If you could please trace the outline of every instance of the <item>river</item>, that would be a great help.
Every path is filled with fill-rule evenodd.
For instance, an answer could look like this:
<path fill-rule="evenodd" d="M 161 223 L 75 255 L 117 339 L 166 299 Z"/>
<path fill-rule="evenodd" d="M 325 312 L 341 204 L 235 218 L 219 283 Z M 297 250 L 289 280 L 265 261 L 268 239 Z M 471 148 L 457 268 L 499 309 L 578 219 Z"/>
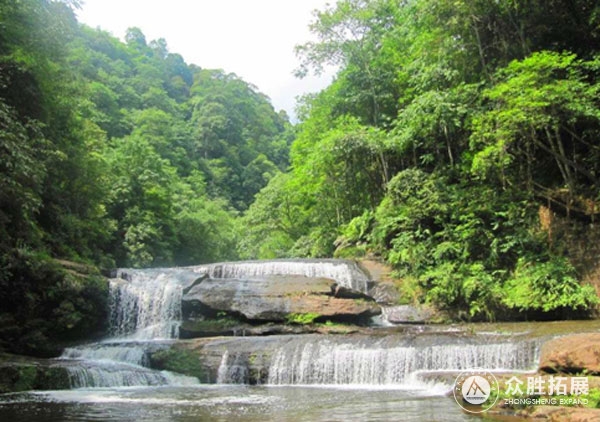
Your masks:
<path fill-rule="evenodd" d="M 201 360 L 212 361 L 213 375 L 203 380 L 148 368 L 148 350 L 161 350 L 177 341 L 179 321 L 181 317 L 181 271 L 129 272 L 128 278 L 111 282 L 111 338 L 103 342 L 68 349 L 52 365 L 63 366 L 68 372 L 72 390 L 37 391 L 0 395 L 0 421 L 205 421 L 341 421 L 358 420 L 459 421 L 474 420 L 476 416 L 463 412 L 450 394 L 456 372 L 477 368 L 500 372 L 523 372 L 535 370 L 539 358 L 540 339 L 564 333 L 580 331 L 599 331 L 598 321 L 578 322 L 487 324 L 423 327 L 423 333 L 411 334 L 391 328 L 382 328 L 376 333 L 344 336 L 309 335 L 217 338 L 203 342 Z M 263 385 L 246 385 L 257 370 L 265 376 L 253 378 Z M 346 284 L 356 283 L 350 277 Z"/>
<path fill-rule="evenodd" d="M 448 422 L 474 420 L 473 416 L 463 413 L 453 399 L 434 391 L 385 389 L 313 387 L 221 385 L 212 384 L 183 387 L 141 387 L 86 389 L 16 394 L 1 398 L 0 409 L 0 420 L 13 422 L 22 421 L 179 421 L 313 421 L 389 421 L 393 420 L 414 421 L 443 421 Z"/>

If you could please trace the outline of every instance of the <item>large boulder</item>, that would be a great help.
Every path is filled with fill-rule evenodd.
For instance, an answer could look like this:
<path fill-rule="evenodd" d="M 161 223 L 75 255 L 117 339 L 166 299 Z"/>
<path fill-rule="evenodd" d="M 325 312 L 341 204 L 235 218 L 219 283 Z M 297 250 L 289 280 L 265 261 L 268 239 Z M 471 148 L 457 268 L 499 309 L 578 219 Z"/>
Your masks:
<path fill-rule="evenodd" d="M 257 279 L 205 279 L 191 288 L 183 297 L 184 314 L 192 317 L 200 315 L 213 316 L 221 312 L 242 317 L 251 321 L 289 321 L 295 317 L 309 316 L 313 319 L 345 321 L 355 322 L 359 319 L 377 315 L 382 311 L 376 303 L 365 298 L 350 298 L 346 289 L 343 297 L 335 297 L 340 288 L 332 279 L 298 276 L 265 276 Z"/>
<path fill-rule="evenodd" d="M 585 371 L 592 374 L 600 374 L 600 333 L 582 333 L 556 338 L 545 343 L 542 348 L 540 360 L 540 369 L 547 372 L 579 373 Z"/>

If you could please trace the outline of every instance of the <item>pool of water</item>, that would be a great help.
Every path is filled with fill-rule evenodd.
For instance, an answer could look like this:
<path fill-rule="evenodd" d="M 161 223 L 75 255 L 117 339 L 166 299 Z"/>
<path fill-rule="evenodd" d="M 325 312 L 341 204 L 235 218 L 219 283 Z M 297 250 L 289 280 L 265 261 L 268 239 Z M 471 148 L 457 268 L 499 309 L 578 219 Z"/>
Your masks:
<path fill-rule="evenodd" d="M 452 397 L 445 396 L 441 391 L 422 391 L 354 388 L 283 386 L 200 385 L 191 387 L 159 387 L 88 389 L 10 394 L 0 396 L 0 420 L 13 422 L 24 421 L 183 421 L 292 421 L 296 422 L 368 420 L 373 421 L 434 421 L 447 422 L 476 420 L 476 417 L 462 412 Z"/>

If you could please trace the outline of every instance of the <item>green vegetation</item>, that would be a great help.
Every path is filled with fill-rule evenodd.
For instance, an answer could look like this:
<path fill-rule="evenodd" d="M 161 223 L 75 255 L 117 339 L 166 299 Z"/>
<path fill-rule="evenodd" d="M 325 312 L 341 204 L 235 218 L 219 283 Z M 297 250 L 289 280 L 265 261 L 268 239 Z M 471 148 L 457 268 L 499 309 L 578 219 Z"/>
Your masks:
<path fill-rule="evenodd" d="M 286 324 L 306 325 L 313 324 L 315 320 L 322 316 L 317 313 L 291 313 L 286 316 Z"/>
<path fill-rule="evenodd" d="M 317 14 L 311 28 L 319 41 L 299 46 L 302 74 L 333 63 L 340 66 L 336 81 L 322 93 L 304 98 L 297 138 L 292 146 L 290 172 L 271 180 L 241 220 L 246 221 L 240 253 L 244 257 L 263 258 L 291 256 L 348 256 L 380 255 L 392 265 L 419 302 L 431 303 L 465 319 L 574 317 L 586 314 L 599 302 L 593 288 L 579 284 L 586 269 L 571 250 L 572 233 L 587 231 L 598 217 L 600 136 L 599 78 L 600 10 L 594 1 L 561 2 L 457 2 L 446 0 L 377 1 L 344 0 Z"/>
<path fill-rule="evenodd" d="M 459 318 L 492 319 L 499 317 L 571 317 L 589 312 L 599 302 L 595 293 L 580 282 L 586 268 L 569 246 L 577 233 L 590 233 L 600 213 L 600 94 L 600 10 L 596 1 L 458 2 L 447 0 L 344 0 L 316 14 L 311 28 L 318 40 L 298 47 L 301 75 L 333 63 L 340 68 L 334 83 L 319 94 L 306 96 L 299 105 L 300 124 L 293 128 L 284 112 L 277 113 L 263 94 L 233 74 L 188 64 L 161 39 L 148 42 L 140 29 L 130 28 L 123 43 L 107 33 L 78 24 L 72 9 L 79 2 L 66 0 L 24 0 L 0 3 L 0 332 L 0 347 L 21 352 L 52 355 L 58 342 L 75 341 L 101 329 L 107 285 L 95 274 L 78 275 L 56 263 L 57 257 L 101 268 L 182 265 L 241 258 L 312 257 L 380 255 L 405 279 L 412 298 L 447 309 Z"/>
<path fill-rule="evenodd" d="M 231 316 L 224 315 L 226 316 L 218 316 L 212 319 L 192 320 L 184 320 L 181 326 L 181 329 L 189 332 L 200 333 L 217 333 L 229 330 L 242 324 L 239 320 Z"/>
<path fill-rule="evenodd" d="M 166 370 L 179 373 L 185 375 L 195 377 L 202 381 L 206 379 L 206 373 L 197 355 L 193 351 L 181 349 L 171 348 L 153 353 L 150 357 L 150 368 L 161 370 Z"/>
<path fill-rule="evenodd" d="M 0 394 L 14 392 L 33 390 L 52 390 L 69 389 L 70 385 L 69 376 L 66 368 L 55 366 L 43 366 L 33 362 L 16 362 L 18 357 L 11 355 L 0 356 Z M 5 358 L 12 361 L 8 362 L 2 362 Z"/>
<path fill-rule="evenodd" d="M 0 2 L 0 250 L 0 346 L 14 351 L 47 354 L 56 353 L 55 341 L 69 341 L 96 332 L 97 311 L 104 308 L 103 287 L 92 276 L 78 281 L 52 261 L 52 257 L 93 264 L 101 268 L 181 265 L 237 258 L 238 226 L 236 217 L 250 205 L 255 194 L 288 165 L 288 151 L 294 133 L 285 113 L 276 113 L 265 96 L 235 75 L 186 64 L 181 56 L 169 52 L 164 39 L 147 42 L 140 29 L 130 28 L 123 43 L 109 34 L 77 24 L 72 8 L 79 2 L 46 0 L 25 0 L 16 2 Z"/>
<path fill-rule="evenodd" d="M 586 398 L 589 400 L 588 405 L 586 405 L 586 407 L 595 408 L 600 408 L 600 389 L 598 388 L 590 388 L 589 393 Z"/>

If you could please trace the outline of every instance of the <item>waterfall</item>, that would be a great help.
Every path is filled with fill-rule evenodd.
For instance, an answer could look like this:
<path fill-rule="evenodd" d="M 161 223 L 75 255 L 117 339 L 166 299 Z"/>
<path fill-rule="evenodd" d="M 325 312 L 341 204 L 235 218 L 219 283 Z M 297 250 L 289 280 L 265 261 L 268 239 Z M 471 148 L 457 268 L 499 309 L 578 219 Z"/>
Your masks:
<path fill-rule="evenodd" d="M 334 336 L 323 335 L 273 336 L 262 338 L 233 338 L 216 342 L 217 383 L 266 383 L 274 385 L 327 385 L 410 386 L 423 373 L 452 372 L 480 368 L 496 371 L 521 371 L 534 369 L 539 358 L 539 341 L 525 341 L 489 334 L 473 336 L 456 333 L 438 333 L 406 334 Z M 334 260 L 277 260 L 263 262 L 253 261 L 217 264 L 175 269 L 135 270 L 119 270 L 118 278 L 110 281 L 110 312 L 109 329 L 113 338 L 104 342 L 65 350 L 61 360 L 67 368 L 73 388 L 95 387 L 177 385 L 197 383 L 197 379 L 148 369 L 148 352 L 167 345 L 171 339 L 177 338 L 182 314 L 181 308 L 183 285 L 193 283 L 201 272 L 214 279 L 249 279 L 275 275 L 297 275 L 329 278 L 344 286 L 365 292 L 368 286 L 368 278 L 354 262 Z"/>
<path fill-rule="evenodd" d="M 111 361 L 124 362 L 133 365 L 143 366 L 147 363 L 146 354 L 143 346 L 137 344 L 125 345 L 98 344 L 79 348 L 66 348 L 62 354 L 61 359 L 77 359 L 82 360 Z"/>
<path fill-rule="evenodd" d="M 232 338 L 205 345 L 204 353 L 208 356 L 221 356 L 217 379 L 218 383 L 265 383 L 271 385 L 316 385 L 377 386 L 398 388 L 411 387 L 434 381 L 446 383 L 460 371 L 480 369 L 496 372 L 518 372 L 535 370 L 538 364 L 541 340 L 526 340 L 491 334 L 468 335 L 446 332 L 417 334 L 395 333 L 384 335 L 353 334 L 348 336 L 307 334 L 300 336 L 274 336 L 259 338 Z"/>
<path fill-rule="evenodd" d="M 110 315 L 109 328 L 111 335 L 116 337 L 127 336 L 134 339 L 148 340 L 177 338 L 181 317 L 181 310 L 182 288 L 179 280 L 167 271 L 151 270 L 128 270 L 125 274 L 122 270 L 120 274 L 129 280 L 116 279 L 110 280 Z"/>
<path fill-rule="evenodd" d="M 110 310 L 109 319 L 109 331 L 114 338 L 105 342 L 79 347 L 65 349 L 60 359 L 67 369 L 72 388 L 116 387 L 174 385 L 186 385 L 198 383 L 198 379 L 173 374 L 166 371 L 156 371 L 146 368 L 148 348 L 161 347 L 157 340 L 177 338 L 181 317 L 182 286 L 180 281 L 181 271 L 173 270 L 119 270 L 117 279 L 110 280 L 109 301 Z"/>
<path fill-rule="evenodd" d="M 374 343 L 336 343 L 328 341 L 310 341 L 305 343 L 292 342 L 279 349 L 272 358 L 269 370 L 268 379 L 269 384 L 281 385 L 296 384 L 324 384 L 333 385 L 348 384 L 371 385 L 404 385 L 413 382 L 416 375 L 422 372 L 458 371 L 481 368 L 497 371 L 533 370 L 537 364 L 539 353 L 538 343 L 534 341 L 491 343 L 493 344 L 465 344 L 421 346 L 403 346 L 391 347 Z"/>
<path fill-rule="evenodd" d="M 217 384 L 244 384 L 248 383 L 249 377 L 249 373 L 248 360 L 244 358 L 242 354 L 235 354 L 232 358 L 227 350 L 225 351 L 218 369 L 217 380 Z"/>
<path fill-rule="evenodd" d="M 141 367 L 113 362 L 105 362 L 102 364 L 92 361 L 84 361 L 77 364 L 67 367 L 70 383 L 72 388 L 89 388 L 93 387 L 100 388 L 120 386 L 126 387 L 135 386 L 154 386 L 165 385 L 169 383 L 167 378 L 160 372 Z"/>
<path fill-rule="evenodd" d="M 355 262 L 343 260 L 274 260 L 270 261 L 250 261 L 223 263 L 191 267 L 194 272 L 207 274 L 210 278 L 219 279 L 227 278 L 236 279 L 251 279 L 255 277 L 261 277 L 275 275 L 297 275 L 309 277 L 319 277 L 332 279 L 342 286 L 365 293 L 367 292 L 369 279 Z"/>

